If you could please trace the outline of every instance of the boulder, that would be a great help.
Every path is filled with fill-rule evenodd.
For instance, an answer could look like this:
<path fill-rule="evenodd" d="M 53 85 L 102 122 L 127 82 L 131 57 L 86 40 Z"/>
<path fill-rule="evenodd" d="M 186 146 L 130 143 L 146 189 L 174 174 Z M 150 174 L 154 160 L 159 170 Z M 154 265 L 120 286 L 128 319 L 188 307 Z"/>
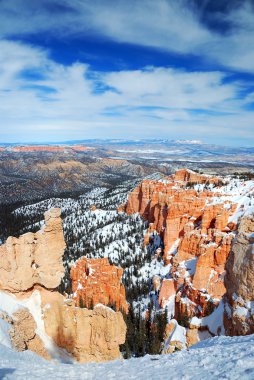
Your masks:
<path fill-rule="evenodd" d="M 30 350 L 47 359 L 51 358 L 38 334 L 36 333 L 37 325 L 34 319 L 29 310 L 25 308 L 21 308 L 15 312 L 12 316 L 11 323 L 12 327 L 10 328 L 9 333 L 12 344 L 14 348 L 18 351 Z"/>

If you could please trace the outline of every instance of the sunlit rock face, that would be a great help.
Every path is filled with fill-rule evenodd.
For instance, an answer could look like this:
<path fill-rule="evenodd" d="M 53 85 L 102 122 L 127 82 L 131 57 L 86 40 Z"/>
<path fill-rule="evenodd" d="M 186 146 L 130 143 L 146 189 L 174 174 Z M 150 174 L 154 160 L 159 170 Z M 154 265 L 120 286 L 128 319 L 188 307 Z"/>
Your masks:
<path fill-rule="evenodd" d="M 60 209 L 52 209 L 45 213 L 45 223 L 41 230 L 36 233 L 28 233 L 17 238 L 9 237 L 6 243 L 0 247 L 0 297 L 2 301 L 0 305 L 0 319 L 9 326 L 9 337 L 10 343 L 16 350 L 21 351 L 28 349 L 33 351 L 47 359 L 61 357 L 62 353 L 61 349 L 64 348 L 70 360 L 72 358 L 78 361 L 102 361 L 120 358 L 119 345 L 125 343 L 126 327 L 122 314 L 102 305 L 98 305 L 92 310 L 76 307 L 74 300 L 65 299 L 56 289 L 59 285 L 64 274 L 62 259 L 65 247 Z M 120 283 L 122 272 L 121 268 L 113 268 L 113 272 L 109 270 L 110 275 L 107 279 L 112 278 L 119 287 L 122 305 L 128 308 L 125 299 L 125 292 Z"/>
<path fill-rule="evenodd" d="M 0 289 L 9 291 L 15 293 L 23 292 L 33 288 L 34 285 L 40 285 L 48 289 L 54 289 L 59 285 L 64 273 L 64 269 L 62 261 L 62 257 L 65 249 L 65 244 L 62 227 L 62 222 L 60 217 L 61 213 L 61 209 L 53 209 L 45 213 L 45 224 L 41 230 L 36 233 L 27 233 L 17 238 L 13 237 L 9 237 L 4 245 L 0 246 Z"/>
<path fill-rule="evenodd" d="M 226 267 L 227 273 L 225 279 L 225 284 L 227 289 L 226 298 L 227 303 L 225 309 L 224 321 L 227 335 L 244 335 L 254 333 L 254 215 L 252 214 L 242 219 L 239 226 L 238 234 L 232 245 L 232 249 L 227 262 Z"/>
<path fill-rule="evenodd" d="M 220 299 L 225 292 L 224 281 L 223 281 L 225 265 L 230 249 L 233 235 L 228 224 L 229 217 L 234 213 L 236 205 L 229 200 L 224 203 L 215 202 L 222 196 L 219 192 L 215 193 L 206 188 L 199 189 L 189 188 L 189 183 L 218 184 L 220 179 L 201 175 L 184 169 L 177 172 L 165 182 L 157 181 L 144 181 L 130 194 L 126 207 L 126 213 L 132 213 L 139 212 L 145 219 L 149 221 L 161 236 L 164 243 L 164 258 L 165 264 L 172 263 L 171 272 L 175 281 L 175 288 L 177 292 L 183 284 L 208 293 L 215 298 Z M 176 252 L 173 252 L 177 241 Z"/>
<path fill-rule="evenodd" d="M 128 306 L 125 295 L 125 289 L 121 281 L 123 270 L 121 267 L 110 265 L 107 258 L 91 259 L 83 257 L 75 263 L 71 270 L 72 290 L 76 301 L 76 305 L 80 306 L 81 305 L 88 308 L 100 303 L 107 306 L 113 306 L 117 311 L 121 310 L 127 313 L 128 311 Z"/>
<path fill-rule="evenodd" d="M 58 347 L 64 348 L 79 362 L 101 361 L 112 360 L 121 358 L 121 354 L 119 349 L 119 345 L 125 343 L 126 327 L 122 314 L 100 304 L 96 306 L 91 310 L 76 307 L 75 304 L 65 302 L 62 296 L 59 295 L 51 300 L 50 307 L 45 308 L 44 315 L 45 331 L 53 340 Z"/>

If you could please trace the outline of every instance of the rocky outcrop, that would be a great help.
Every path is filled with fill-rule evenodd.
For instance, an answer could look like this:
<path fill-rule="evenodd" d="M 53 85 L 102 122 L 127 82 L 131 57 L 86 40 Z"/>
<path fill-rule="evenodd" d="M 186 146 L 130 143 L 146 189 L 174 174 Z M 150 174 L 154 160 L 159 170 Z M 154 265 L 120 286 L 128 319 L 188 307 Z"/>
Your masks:
<path fill-rule="evenodd" d="M 159 233 L 164 243 L 164 258 L 165 264 L 173 263 L 171 271 L 174 277 L 176 292 L 186 282 L 194 288 L 207 293 L 216 298 L 221 298 L 225 291 L 224 282 L 225 264 L 228 257 L 233 236 L 228 221 L 229 217 L 234 213 L 236 205 L 227 200 L 226 204 L 215 201 L 222 196 L 220 192 L 213 192 L 205 188 L 201 191 L 193 188 L 188 188 L 187 184 L 191 183 L 212 184 L 218 184 L 222 181 L 216 177 L 209 177 L 184 169 L 176 172 L 167 182 L 153 181 L 143 181 L 129 196 L 126 208 L 127 213 L 139 212 L 144 218 L 150 222 L 150 226 Z M 145 240 L 149 241 L 149 230 Z M 164 286 L 160 289 L 164 293 Z"/>
<path fill-rule="evenodd" d="M 92 259 L 88 259 L 85 257 L 81 257 L 71 269 L 72 290 L 77 306 L 80 306 L 90 308 L 97 304 L 101 303 L 101 304 L 115 307 L 117 311 L 121 310 L 127 313 L 128 311 L 128 306 L 125 295 L 125 289 L 121 281 L 123 269 L 109 264 L 108 258 Z"/>
<path fill-rule="evenodd" d="M 169 301 L 170 297 L 175 296 L 176 293 L 173 279 L 164 279 L 162 282 L 159 294 L 159 304 L 161 308 L 164 308 L 168 301 Z"/>
<path fill-rule="evenodd" d="M 187 182 L 193 184 L 197 183 L 200 184 L 206 184 L 208 183 L 213 184 L 217 184 L 221 182 L 221 179 L 214 177 L 201 174 L 188 169 L 179 169 L 173 176 L 174 180 L 177 181 Z"/>
<path fill-rule="evenodd" d="M 58 209 L 53 209 L 45 213 L 45 224 L 43 228 L 36 233 L 27 233 L 17 238 L 13 237 L 9 237 L 4 245 L 0 246 L 0 289 L 9 291 L 13 293 L 25 292 L 37 284 L 49 289 L 53 289 L 58 286 L 64 274 L 64 269 L 62 261 L 62 256 L 64 252 L 65 244 L 62 228 L 62 224 L 60 216 L 62 210 Z"/>
<path fill-rule="evenodd" d="M 182 350 L 182 349 L 186 348 L 186 332 L 184 328 L 185 327 L 180 326 L 176 320 L 172 319 L 166 326 L 164 336 L 164 343 L 162 351 L 163 354 L 170 354 L 178 350 Z"/>
<path fill-rule="evenodd" d="M 225 285 L 227 289 L 226 298 L 226 302 L 224 320 L 225 327 L 227 335 L 244 335 L 254 333 L 254 259 L 254 215 L 252 214 L 242 219 L 239 226 L 238 234 L 233 243 L 231 251 L 226 266 L 227 274 L 225 278 Z"/>
<path fill-rule="evenodd" d="M 96 361 L 96 362 L 116 359 L 121 357 L 119 345 L 125 343 L 126 327 L 121 312 L 115 312 L 111 309 L 102 305 L 96 305 L 93 310 L 75 307 L 72 301 L 64 300 L 60 294 L 50 295 L 50 307 L 44 307 L 44 317 L 45 331 L 53 340 L 57 346 L 64 348 L 78 361 L 83 362 Z M 44 293 L 43 297 L 46 301 L 48 295 Z"/>
<path fill-rule="evenodd" d="M 214 193 L 208 190 L 201 191 L 193 189 L 186 188 L 187 181 L 174 180 L 177 178 L 184 178 L 182 171 L 180 176 L 177 171 L 176 174 L 166 182 L 144 180 L 129 196 L 126 206 L 126 212 L 130 214 L 138 212 L 148 221 L 153 224 L 155 230 L 160 234 L 163 239 L 165 250 L 165 255 L 164 260 L 168 260 L 167 254 L 170 250 L 177 239 L 183 237 L 186 229 L 201 226 L 201 230 L 203 234 L 208 234 L 210 229 L 216 229 L 220 232 L 227 232 L 231 229 L 227 224 L 229 216 L 234 212 L 236 206 L 228 200 L 226 209 L 223 204 L 213 204 L 213 198 L 221 197 L 220 192 Z M 211 183 L 218 183 L 219 179 L 211 177 L 206 177 L 202 175 L 202 183 L 209 181 Z"/>
<path fill-rule="evenodd" d="M 13 314 L 10 321 L 12 326 L 9 332 L 10 337 L 13 347 L 18 351 L 23 351 L 27 349 L 32 351 L 45 358 L 46 359 L 50 359 L 50 356 L 45 347 L 41 339 L 37 333 L 36 334 L 37 325 L 34 319 L 29 310 L 25 308 L 21 308 Z"/>
<path fill-rule="evenodd" d="M 103 305 L 98 305 L 92 310 L 77 307 L 73 299 L 66 299 L 54 289 L 60 285 L 64 271 L 62 260 L 65 246 L 60 215 L 60 209 L 53 209 L 45 213 L 45 224 L 41 230 L 34 234 L 28 233 L 17 238 L 9 237 L 6 244 L 0 247 L 0 290 L 3 294 L 4 301 L 0 308 L 0 318 L 10 325 L 9 334 L 13 347 L 20 351 L 29 349 L 46 358 L 61 356 L 60 348 L 64 348 L 72 357 L 79 361 L 100 361 L 117 359 L 121 357 L 119 346 L 125 342 L 126 327 L 121 313 L 113 310 Z M 102 285 L 105 292 L 109 290 L 110 296 L 119 301 L 118 306 L 127 307 L 124 288 L 120 282 L 123 269 L 110 266 L 106 259 L 98 268 L 105 281 Z M 78 278 L 83 281 L 90 264 L 85 268 L 79 264 L 74 283 Z M 100 283 L 97 287 L 93 283 L 93 287 L 98 295 Z M 103 277 L 104 263 L 107 277 Z M 92 296 L 92 286 L 88 294 Z"/>

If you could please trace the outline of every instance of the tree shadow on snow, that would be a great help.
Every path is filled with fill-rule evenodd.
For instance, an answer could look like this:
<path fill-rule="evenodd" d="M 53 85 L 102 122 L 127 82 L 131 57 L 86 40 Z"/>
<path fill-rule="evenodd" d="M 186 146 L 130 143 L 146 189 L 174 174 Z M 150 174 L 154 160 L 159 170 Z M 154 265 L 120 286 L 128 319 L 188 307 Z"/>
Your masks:
<path fill-rule="evenodd" d="M 6 375 L 11 374 L 15 372 L 15 368 L 0 368 L 0 380 L 6 379 L 5 378 Z"/>

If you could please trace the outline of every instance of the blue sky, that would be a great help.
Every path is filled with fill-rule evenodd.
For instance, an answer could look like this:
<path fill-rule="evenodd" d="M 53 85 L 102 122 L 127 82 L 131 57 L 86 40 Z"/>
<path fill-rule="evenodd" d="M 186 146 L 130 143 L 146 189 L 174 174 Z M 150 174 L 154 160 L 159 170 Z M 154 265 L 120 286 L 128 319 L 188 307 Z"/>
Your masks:
<path fill-rule="evenodd" d="M 41 142 L 96 138 L 145 138 L 198 139 L 208 143 L 254 146 L 254 2 L 250 0 L 59 0 L 0 0 L 0 142 Z"/>

